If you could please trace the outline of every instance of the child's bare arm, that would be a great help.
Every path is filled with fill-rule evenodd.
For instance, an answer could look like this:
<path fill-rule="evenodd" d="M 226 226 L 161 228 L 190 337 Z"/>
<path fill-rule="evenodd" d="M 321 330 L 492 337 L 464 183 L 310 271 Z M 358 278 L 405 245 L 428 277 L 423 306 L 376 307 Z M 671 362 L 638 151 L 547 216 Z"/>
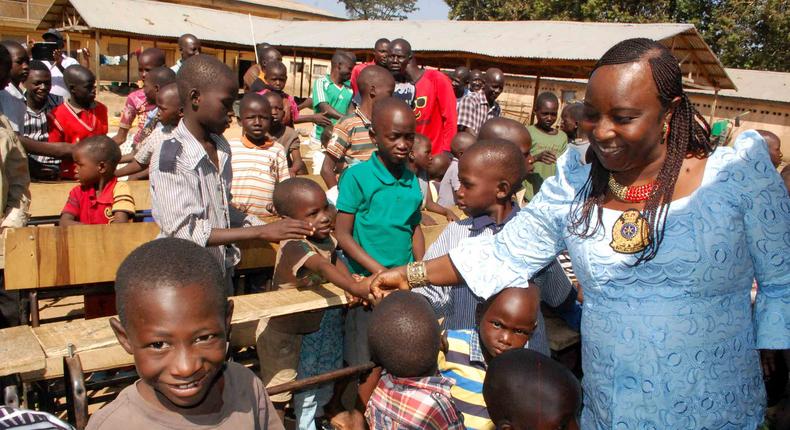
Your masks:
<path fill-rule="evenodd" d="M 368 292 L 367 288 L 357 283 L 347 270 L 344 272 L 334 265 L 327 259 L 316 254 L 305 261 L 304 266 L 311 271 L 320 273 L 327 281 L 339 287 L 345 291 L 357 297 L 367 298 Z"/>
<path fill-rule="evenodd" d="M 328 103 L 323 102 L 318 104 L 318 110 L 322 113 L 328 117 L 335 119 L 341 119 L 344 115 L 339 112 Z"/>
<path fill-rule="evenodd" d="M 83 223 L 81 223 L 77 221 L 75 215 L 74 215 L 70 213 L 62 212 L 60 218 L 58 225 L 61 226 L 79 225 Z"/>
<path fill-rule="evenodd" d="M 300 115 L 297 119 L 293 120 L 294 124 L 303 123 L 313 123 L 325 127 L 333 125 L 331 121 L 326 115 L 322 113 L 310 115 Z"/>
<path fill-rule="evenodd" d="M 425 254 L 425 242 L 424 235 L 419 225 L 417 225 L 413 233 L 412 240 L 412 250 L 415 261 L 419 261 L 422 260 Z"/>
<path fill-rule="evenodd" d="M 110 221 L 110 223 L 127 223 L 131 220 L 132 215 L 127 212 L 123 211 L 118 211 L 114 212 L 112 217 Z"/>
<path fill-rule="evenodd" d="M 435 202 L 431 199 L 427 199 L 425 207 L 427 211 L 439 214 L 444 215 L 448 221 L 453 222 L 459 220 L 458 216 L 451 210 L 442 206 Z"/>
<path fill-rule="evenodd" d="M 336 219 L 336 235 L 340 248 L 352 259 L 372 273 L 376 273 L 387 269 L 370 256 L 354 239 L 352 234 L 355 217 L 354 213 L 338 212 Z"/>
<path fill-rule="evenodd" d="M 129 129 L 130 128 L 127 128 L 119 127 L 117 132 L 116 134 L 112 139 L 114 140 L 116 144 L 121 145 L 126 141 L 128 135 Z"/>
<path fill-rule="evenodd" d="M 335 172 L 337 165 L 337 159 L 331 154 L 327 152 L 322 165 L 320 173 L 323 180 L 328 188 L 331 188 L 337 185 L 337 178 Z"/>
<path fill-rule="evenodd" d="M 133 158 L 127 165 L 121 168 L 116 170 L 115 175 L 117 177 L 122 177 L 131 175 L 137 173 L 141 172 L 147 169 L 147 166 L 143 166 L 135 160 Z"/>
<path fill-rule="evenodd" d="M 290 169 L 290 173 L 292 177 L 302 174 L 306 174 L 307 172 L 306 166 L 303 160 L 300 152 L 298 148 L 291 151 L 292 165 Z"/>

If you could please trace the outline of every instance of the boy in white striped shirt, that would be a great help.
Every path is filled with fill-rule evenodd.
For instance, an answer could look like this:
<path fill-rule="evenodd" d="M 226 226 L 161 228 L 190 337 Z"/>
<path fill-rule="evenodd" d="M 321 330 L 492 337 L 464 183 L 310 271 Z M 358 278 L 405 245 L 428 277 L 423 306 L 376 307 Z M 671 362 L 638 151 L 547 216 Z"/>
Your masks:
<path fill-rule="evenodd" d="M 240 121 L 243 132 L 241 140 L 231 141 L 233 179 L 231 187 L 233 198 L 231 204 L 244 213 L 262 218 L 273 215 L 272 200 L 275 185 L 289 178 L 290 174 L 288 167 L 285 148 L 268 135 L 272 121 L 271 107 L 264 96 L 254 93 L 248 93 L 242 98 L 240 106 Z"/>

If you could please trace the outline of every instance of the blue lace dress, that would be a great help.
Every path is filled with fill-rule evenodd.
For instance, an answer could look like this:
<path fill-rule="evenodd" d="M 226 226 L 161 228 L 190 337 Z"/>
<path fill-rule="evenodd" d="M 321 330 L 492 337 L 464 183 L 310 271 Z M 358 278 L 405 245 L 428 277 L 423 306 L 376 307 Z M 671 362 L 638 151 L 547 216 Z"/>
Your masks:
<path fill-rule="evenodd" d="M 733 148 L 719 147 L 707 161 L 702 184 L 691 196 L 673 201 L 667 219 L 664 240 L 656 258 L 635 268 L 628 265 L 636 257 L 615 253 L 610 247 L 612 226 L 622 212 L 603 209 L 603 227 L 590 239 L 568 234 L 570 204 L 588 176 L 590 165 L 580 165 L 576 151 L 567 151 L 558 163 L 558 175 L 546 181 L 533 201 L 496 236 L 463 241 L 449 256 L 474 293 L 485 298 L 507 286 L 527 285 L 527 279 L 567 247 L 584 294 L 582 333 L 584 407 L 581 419 L 581 429 L 754 429 L 763 421 L 765 398 L 757 349 L 781 349 L 790 347 L 790 198 L 770 160 L 764 141 L 755 131 L 741 133 Z M 758 280 L 759 288 L 754 309 L 749 299 L 753 278 Z"/>

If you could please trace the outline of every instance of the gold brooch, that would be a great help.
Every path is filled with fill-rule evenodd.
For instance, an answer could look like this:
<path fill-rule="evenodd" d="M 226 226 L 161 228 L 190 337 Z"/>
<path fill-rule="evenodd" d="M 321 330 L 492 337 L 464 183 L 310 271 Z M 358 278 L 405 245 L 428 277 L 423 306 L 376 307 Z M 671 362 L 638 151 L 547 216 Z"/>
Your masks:
<path fill-rule="evenodd" d="M 622 213 L 612 227 L 612 239 L 610 246 L 614 251 L 623 254 L 632 254 L 637 253 L 645 249 L 649 243 L 649 226 L 646 220 L 637 209 L 629 209 Z"/>

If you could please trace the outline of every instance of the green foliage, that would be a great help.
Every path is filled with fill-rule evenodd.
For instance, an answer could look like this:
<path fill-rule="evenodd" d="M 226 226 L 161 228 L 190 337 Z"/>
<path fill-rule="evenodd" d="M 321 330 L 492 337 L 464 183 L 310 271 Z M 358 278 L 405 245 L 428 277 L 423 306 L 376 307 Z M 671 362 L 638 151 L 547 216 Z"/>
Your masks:
<path fill-rule="evenodd" d="M 649 23 L 654 22 L 678 22 L 694 24 L 704 39 L 727 67 L 770 70 L 790 72 L 790 0 L 654 0 L 648 1 L 618 0 L 445 0 L 450 8 L 449 18 L 453 19 L 470 20 L 558 20 Z"/>
<path fill-rule="evenodd" d="M 349 15 L 352 19 L 365 20 L 402 20 L 406 19 L 407 15 L 414 12 L 418 9 L 416 5 L 416 0 L 338 0 L 339 3 L 343 3 Z"/>

